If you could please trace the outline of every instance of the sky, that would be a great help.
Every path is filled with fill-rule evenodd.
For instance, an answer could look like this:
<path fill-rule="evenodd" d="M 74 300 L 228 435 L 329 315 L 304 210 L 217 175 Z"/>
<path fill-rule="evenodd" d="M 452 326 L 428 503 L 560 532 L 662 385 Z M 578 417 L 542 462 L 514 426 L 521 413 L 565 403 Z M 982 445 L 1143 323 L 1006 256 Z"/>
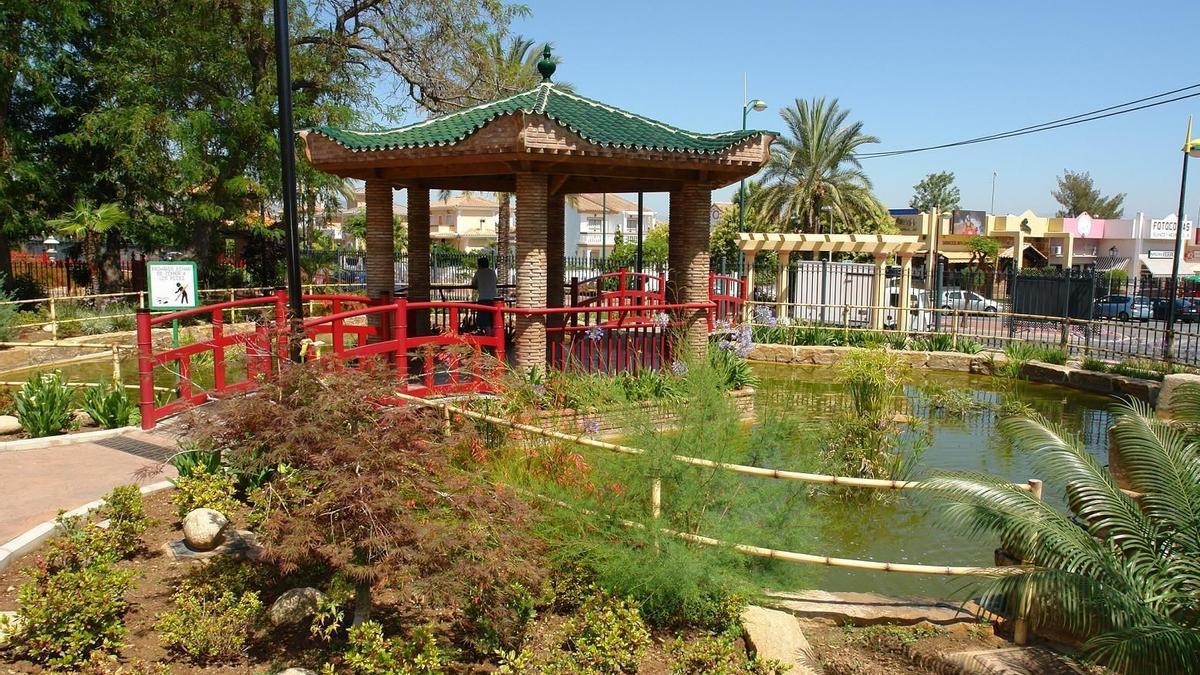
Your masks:
<path fill-rule="evenodd" d="M 750 128 L 783 131 L 779 110 L 799 98 L 833 97 L 882 142 L 870 150 L 895 150 L 946 142 L 1023 127 L 1200 83 L 1200 2 L 1126 2 L 1060 0 L 983 2 L 884 2 L 656 0 L 524 0 L 531 13 L 515 22 L 513 32 L 553 44 L 561 63 L 554 78 L 571 82 L 580 94 L 698 132 L 740 129 L 744 74 L 751 97 L 766 100 L 769 110 L 750 114 Z M 1063 169 L 1089 171 L 1102 193 L 1127 192 L 1125 216 L 1173 214 L 1178 204 L 1182 146 L 1189 113 L 1200 116 L 1200 96 L 1132 114 L 1014 139 L 863 162 L 878 197 L 890 208 L 907 208 L 913 185 L 929 172 L 954 171 L 963 209 L 990 210 L 993 171 L 996 175 L 995 212 L 1054 214 L 1058 207 L 1050 193 Z M 1194 219 L 1200 211 L 1200 160 L 1195 160 L 1186 210 Z M 666 215 L 666 195 L 647 195 L 647 205 Z M 732 187 L 713 195 L 727 201 Z"/>

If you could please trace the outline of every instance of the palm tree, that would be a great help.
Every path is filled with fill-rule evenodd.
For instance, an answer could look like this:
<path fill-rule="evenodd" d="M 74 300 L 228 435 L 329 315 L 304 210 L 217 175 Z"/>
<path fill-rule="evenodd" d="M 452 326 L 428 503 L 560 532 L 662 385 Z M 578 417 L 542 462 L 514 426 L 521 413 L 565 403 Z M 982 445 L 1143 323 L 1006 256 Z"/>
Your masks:
<path fill-rule="evenodd" d="M 947 513 L 951 520 L 975 535 L 997 535 L 1009 551 L 1032 564 L 1027 572 L 983 582 L 984 605 L 1003 598 L 1028 598 L 1028 619 L 1032 625 L 1053 625 L 1085 637 L 1084 655 L 1119 672 L 1200 673 L 1200 501 L 1200 406 L 1200 386 L 1184 386 L 1176 397 L 1175 422 L 1159 421 L 1147 405 L 1132 402 L 1115 405 L 1112 435 L 1136 495 L 1123 492 L 1107 469 L 1083 449 L 1081 441 L 1037 416 L 1006 419 L 1001 427 L 1018 445 L 1034 452 L 1040 470 L 1063 485 L 1068 501 L 1080 522 L 1027 492 L 983 475 L 953 475 L 931 481 L 936 493 L 950 498 Z"/>
<path fill-rule="evenodd" d="M 760 198 L 762 210 L 782 220 L 786 228 L 815 233 L 820 231 L 821 212 L 827 206 L 832 218 L 840 221 L 844 230 L 856 231 L 858 223 L 876 223 L 886 212 L 872 194 L 870 181 L 862 170 L 856 154 L 860 146 L 879 142 L 877 138 L 863 133 L 861 122 L 847 123 L 848 110 L 841 110 L 836 99 L 828 102 L 822 97 L 811 101 L 796 99 L 794 106 L 784 108 L 780 113 L 788 129 L 788 134 L 774 143 L 764 177 L 765 187 Z"/>
<path fill-rule="evenodd" d="M 62 218 L 47 221 L 47 224 L 64 234 L 82 242 L 83 256 L 89 267 L 91 291 L 98 295 L 100 287 L 100 270 L 102 253 L 100 243 L 102 236 L 126 222 L 128 217 L 116 203 L 107 203 L 96 206 L 81 198 Z"/>

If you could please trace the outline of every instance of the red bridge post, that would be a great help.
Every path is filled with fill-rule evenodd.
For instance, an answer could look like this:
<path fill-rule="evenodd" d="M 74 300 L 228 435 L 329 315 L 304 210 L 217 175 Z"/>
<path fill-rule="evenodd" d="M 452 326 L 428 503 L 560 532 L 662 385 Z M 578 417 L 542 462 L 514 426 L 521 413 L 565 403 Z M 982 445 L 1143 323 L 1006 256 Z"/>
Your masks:
<path fill-rule="evenodd" d="M 153 378 L 153 348 L 151 328 L 151 316 L 148 308 L 139 308 L 136 313 L 139 379 L 139 405 L 141 417 L 141 425 L 144 430 L 152 429 L 156 424 L 155 409 L 155 394 Z"/>

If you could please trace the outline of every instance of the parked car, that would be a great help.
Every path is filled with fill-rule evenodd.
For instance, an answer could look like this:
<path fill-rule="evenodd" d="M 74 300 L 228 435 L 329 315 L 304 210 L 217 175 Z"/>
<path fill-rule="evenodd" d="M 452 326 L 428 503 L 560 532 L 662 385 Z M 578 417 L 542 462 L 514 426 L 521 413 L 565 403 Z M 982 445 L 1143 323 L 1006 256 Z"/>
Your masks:
<path fill-rule="evenodd" d="M 1095 302 L 1093 314 L 1094 318 L 1115 318 L 1125 322 L 1134 319 L 1147 323 L 1153 316 L 1152 302 L 1147 298 L 1140 296 L 1116 295 L 1109 295 L 1101 298 Z"/>
<path fill-rule="evenodd" d="M 1188 323 L 1197 321 L 1200 317 L 1200 306 L 1197 305 L 1197 300 L 1188 298 L 1175 299 L 1175 320 Z M 1168 301 L 1164 298 L 1155 300 L 1153 304 L 1153 318 L 1156 320 L 1166 320 L 1168 308 Z"/>
<path fill-rule="evenodd" d="M 973 291 L 955 290 L 947 290 L 942 292 L 942 297 L 939 305 L 941 309 L 956 309 L 966 312 L 995 312 L 999 311 L 998 303 Z"/>

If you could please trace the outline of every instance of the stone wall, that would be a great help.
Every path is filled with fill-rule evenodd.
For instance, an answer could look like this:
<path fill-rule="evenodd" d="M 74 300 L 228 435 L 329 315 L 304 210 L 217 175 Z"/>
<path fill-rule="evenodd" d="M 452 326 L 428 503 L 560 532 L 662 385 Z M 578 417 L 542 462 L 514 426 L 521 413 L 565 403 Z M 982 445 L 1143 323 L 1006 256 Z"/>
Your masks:
<path fill-rule="evenodd" d="M 922 368 L 979 374 L 994 374 L 994 369 L 1005 362 L 1003 355 L 990 356 L 951 352 L 893 351 L 895 355 L 915 368 Z M 839 362 L 843 356 L 861 348 L 853 347 L 825 346 L 797 346 L 770 344 L 755 344 L 748 357 L 752 360 L 800 365 L 833 365 Z"/>

